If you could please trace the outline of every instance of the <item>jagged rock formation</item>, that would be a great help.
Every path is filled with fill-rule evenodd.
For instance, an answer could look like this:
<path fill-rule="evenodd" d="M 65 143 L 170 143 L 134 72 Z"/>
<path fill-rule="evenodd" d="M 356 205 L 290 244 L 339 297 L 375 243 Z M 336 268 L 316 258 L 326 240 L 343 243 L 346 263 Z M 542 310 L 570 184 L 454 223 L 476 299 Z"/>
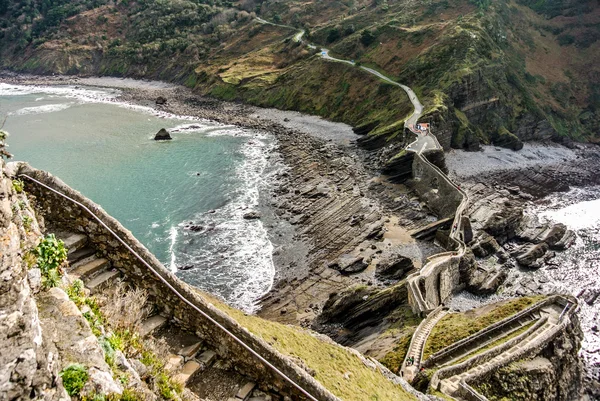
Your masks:
<path fill-rule="evenodd" d="M 27 274 L 28 266 L 22 259 L 21 246 L 32 246 L 40 235 L 40 227 L 35 223 L 35 216 L 25 196 L 16 192 L 11 181 L 4 175 L 4 161 L 0 157 L 0 249 L 0 304 L 0 384 L 0 400 L 32 399 L 51 401 L 69 399 L 59 382 L 56 355 L 52 353 L 42 335 L 42 330 L 38 310 Z M 24 226 L 24 221 L 31 221 L 32 225 Z M 13 208 L 13 205 L 23 205 Z"/>

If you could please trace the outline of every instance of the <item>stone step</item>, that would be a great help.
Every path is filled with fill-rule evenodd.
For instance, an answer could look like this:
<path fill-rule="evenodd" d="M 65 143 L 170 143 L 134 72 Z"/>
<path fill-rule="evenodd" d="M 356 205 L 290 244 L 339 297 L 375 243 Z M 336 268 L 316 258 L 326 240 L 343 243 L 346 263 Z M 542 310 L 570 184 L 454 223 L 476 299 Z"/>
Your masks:
<path fill-rule="evenodd" d="M 63 239 L 63 243 L 68 250 L 68 254 L 71 254 L 82 248 L 87 242 L 87 236 L 82 234 L 74 233 Z"/>
<path fill-rule="evenodd" d="M 184 363 L 184 357 L 180 355 L 178 355 L 170 354 L 165 365 L 165 370 L 169 371 L 170 372 L 174 372 L 180 369 Z"/>
<path fill-rule="evenodd" d="M 182 385 L 186 385 L 195 374 L 201 371 L 202 367 L 197 361 L 192 360 L 185 363 L 185 364 L 179 373 L 174 376 L 173 379 L 174 380 L 182 384 Z"/>
<path fill-rule="evenodd" d="M 215 359 L 217 355 L 214 351 L 210 350 L 207 350 L 200 354 L 197 359 L 206 367 L 210 365 Z"/>
<path fill-rule="evenodd" d="M 84 247 L 68 255 L 67 259 L 70 265 L 74 265 L 81 260 L 91 256 L 95 255 L 96 252 L 94 248 L 88 247 Z"/>
<path fill-rule="evenodd" d="M 235 399 L 247 401 L 250 396 L 256 385 L 254 382 L 248 382 L 242 386 L 238 391 L 236 394 Z"/>
<path fill-rule="evenodd" d="M 106 259 L 93 257 L 95 258 L 87 263 L 79 265 L 72 270 L 71 270 L 69 274 L 83 280 L 93 276 L 96 273 L 107 268 L 110 262 Z"/>
<path fill-rule="evenodd" d="M 140 330 L 140 336 L 145 337 L 151 334 L 158 329 L 162 327 L 167 323 L 167 319 L 165 317 L 158 315 L 150 317 L 142 322 Z"/>
<path fill-rule="evenodd" d="M 183 348 L 177 353 L 187 359 L 194 357 L 195 354 L 200 350 L 202 342 L 198 342 L 196 343 L 191 345 Z"/>
<path fill-rule="evenodd" d="M 90 290 L 91 294 L 95 294 L 103 289 L 111 286 L 118 278 L 121 274 L 116 270 L 111 270 L 109 271 L 105 271 L 99 274 L 85 283 L 85 286 Z"/>

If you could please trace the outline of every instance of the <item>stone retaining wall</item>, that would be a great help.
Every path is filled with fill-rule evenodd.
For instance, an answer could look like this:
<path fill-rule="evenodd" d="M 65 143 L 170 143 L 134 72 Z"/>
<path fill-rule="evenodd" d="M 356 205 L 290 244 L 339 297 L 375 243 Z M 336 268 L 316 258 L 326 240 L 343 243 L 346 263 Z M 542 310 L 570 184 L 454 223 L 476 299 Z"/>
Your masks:
<path fill-rule="evenodd" d="M 229 360 L 240 373 L 256 380 L 260 387 L 267 389 L 274 389 L 283 395 L 287 394 L 295 400 L 306 399 L 301 393 L 215 325 L 182 300 L 86 211 L 62 197 L 39 185 L 24 178 L 27 192 L 36 197 L 39 209 L 51 221 L 73 231 L 86 234 L 102 254 L 106 258 L 130 280 L 140 287 L 146 289 L 153 300 L 161 309 L 160 314 L 175 320 L 183 327 L 196 333 L 218 351 L 221 356 Z M 261 339 L 255 336 L 242 327 L 232 318 L 208 302 L 193 288 L 180 280 L 170 272 L 126 229 L 115 219 L 109 215 L 99 206 L 68 186 L 59 179 L 48 173 L 32 168 L 26 164 L 20 164 L 18 170 L 18 174 L 26 174 L 86 206 L 139 255 L 165 280 L 191 303 L 227 329 L 316 398 L 325 401 L 340 401 L 306 372 Z"/>
<path fill-rule="evenodd" d="M 494 358 L 515 345 L 533 333 L 547 322 L 547 317 L 539 320 L 531 327 L 521 334 L 500 345 L 480 354 L 476 355 L 469 359 L 459 364 L 449 366 L 436 371 L 432 377 L 431 381 L 431 385 L 433 388 L 437 388 L 440 382 L 445 379 L 462 373 L 480 364 L 482 364 Z"/>
<path fill-rule="evenodd" d="M 560 302 L 563 298 L 555 295 L 547 298 L 519 312 L 514 315 L 495 323 L 480 331 L 453 344 L 441 350 L 430 356 L 427 360 L 423 362 L 423 367 L 428 368 L 434 366 L 436 362 L 452 354 L 459 354 L 466 351 L 473 342 L 481 341 L 481 338 L 502 330 L 507 326 L 517 321 L 522 318 L 535 312 L 548 305 Z"/>
<path fill-rule="evenodd" d="M 414 187 L 418 194 L 426 201 L 429 208 L 437 214 L 439 218 L 453 217 L 458 207 L 463 199 L 462 194 L 436 169 L 429 163 L 423 159 L 422 155 L 417 155 L 413 161 L 413 173 Z"/>

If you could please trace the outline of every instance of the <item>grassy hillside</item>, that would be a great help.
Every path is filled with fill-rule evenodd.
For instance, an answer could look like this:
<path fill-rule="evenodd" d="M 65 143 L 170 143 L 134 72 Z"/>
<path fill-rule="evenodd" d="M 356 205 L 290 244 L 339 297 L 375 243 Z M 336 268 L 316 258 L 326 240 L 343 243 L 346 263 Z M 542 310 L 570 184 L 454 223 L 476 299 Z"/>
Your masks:
<path fill-rule="evenodd" d="M 308 112 L 348 123 L 392 140 L 401 137 L 401 121 L 412 109 L 404 93 L 352 67 L 323 61 L 311 50 L 290 40 L 295 29 L 258 23 L 254 16 L 306 30 L 309 41 L 330 49 L 333 54 L 373 67 L 414 88 L 427 109 L 424 118 L 434 123 L 443 145 L 476 149 L 483 142 L 519 149 L 523 140 L 567 138 L 596 141 L 600 116 L 600 8 L 595 0 L 427 0 L 348 0 L 340 2 L 248 0 L 236 2 L 209 0 L 108 1 L 104 0 L 23 0 L 19 2 L 0 1 L 0 66 L 23 71 L 95 74 L 156 78 L 182 83 L 215 97 Z"/>

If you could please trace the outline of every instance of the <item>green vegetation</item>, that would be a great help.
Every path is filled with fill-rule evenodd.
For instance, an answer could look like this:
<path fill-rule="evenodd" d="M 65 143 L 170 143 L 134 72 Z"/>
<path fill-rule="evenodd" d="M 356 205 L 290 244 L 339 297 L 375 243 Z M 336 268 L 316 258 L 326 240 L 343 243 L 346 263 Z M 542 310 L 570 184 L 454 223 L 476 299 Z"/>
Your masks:
<path fill-rule="evenodd" d="M 463 362 L 471 358 L 476 355 L 483 353 L 500 345 L 501 345 L 525 332 L 535 324 L 533 321 L 503 337 L 498 339 L 491 343 L 472 352 L 457 360 L 454 364 L 458 364 Z"/>
<path fill-rule="evenodd" d="M 399 372 L 408 351 L 414 330 L 413 330 L 401 337 L 396 342 L 394 347 L 392 351 L 387 353 L 380 361 L 381 363 L 393 372 Z"/>
<path fill-rule="evenodd" d="M 368 145 L 381 146 L 398 139 L 398 130 L 388 129 L 407 115 L 410 105 L 399 89 L 383 94 L 373 90 L 375 81 L 362 71 L 349 75 L 345 66 L 320 62 L 312 50 L 292 41 L 293 28 L 255 23 L 255 13 L 270 21 L 305 29 L 307 38 L 318 47 L 331 45 L 331 53 L 356 61 L 356 65 L 368 65 L 415 89 L 426 108 L 426 115 L 452 134 L 451 146 L 477 150 L 481 143 L 518 148 L 521 139 L 535 136 L 537 123 L 550 122 L 548 133 L 556 138 L 563 136 L 578 140 L 595 140 L 598 130 L 598 92 L 591 77 L 597 76 L 600 63 L 594 46 L 600 38 L 600 25 L 592 12 L 595 0 L 572 2 L 528 0 L 434 0 L 426 2 L 394 2 L 376 0 L 369 6 L 352 2 L 269 2 L 214 0 L 151 0 L 110 2 L 103 0 L 33 0 L 14 2 L 1 1 L 0 6 L 0 67 L 44 73 L 79 73 L 153 78 L 179 82 L 202 93 L 226 100 L 237 100 L 263 106 L 297 110 L 376 130 L 382 137 Z M 570 97 L 555 97 L 560 84 L 574 88 Z M 566 68 L 573 74 L 565 79 L 561 71 Z M 573 17 L 587 17 L 574 24 Z M 349 88 L 339 90 L 341 80 Z"/>
<path fill-rule="evenodd" d="M 28 231 L 31 229 L 31 225 L 33 222 L 33 218 L 27 215 L 23 215 L 22 219 L 24 228 Z"/>
<path fill-rule="evenodd" d="M 40 269 L 42 274 L 42 285 L 46 288 L 56 287 L 60 284 L 62 276 L 62 265 L 67 261 L 67 251 L 62 240 L 57 240 L 54 234 L 49 234 L 42 240 L 32 252 L 35 256 L 37 265 Z"/>
<path fill-rule="evenodd" d="M 282 354 L 302 360 L 307 367 L 314 371 L 314 378 L 318 381 L 336 396 L 346 401 L 387 400 L 410 400 L 414 398 L 399 385 L 395 385 L 379 372 L 366 366 L 356 354 L 341 346 L 323 341 L 316 334 L 298 327 L 288 326 L 262 319 L 255 316 L 245 314 L 237 309 L 231 308 L 218 300 L 204 293 L 200 293 L 202 297 L 206 298 L 215 306 L 224 311 L 252 333 L 270 344 Z"/>
<path fill-rule="evenodd" d="M 424 350 L 423 361 L 433 354 L 450 345 L 479 331 L 484 329 L 492 324 L 502 320 L 515 314 L 543 299 L 545 296 L 529 296 L 515 299 L 497 304 L 489 311 L 484 313 L 480 313 L 476 310 L 463 313 L 452 313 L 445 316 L 436 324 L 427 340 Z"/>
<path fill-rule="evenodd" d="M 78 364 L 71 364 L 62 370 L 59 375 L 62 379 L 64 387 L 67 392 L 70 396 L 78 396 L 83 388 L 89 377 L 86 367 L 82 365 Z"/>
<path fill-rule="evenodd" d="M 104 394 L 86 395 L 82 401 L 128 401 L 144 399 L 136 390 L 127 386 L 129 379 L 128 373 L 121 371 L 115 362 L 115 351 L 122 351 L 126 357 L 139 359 L 149 370 L 152 380 L 149 386 L 165 400 L 182 400 L 183 388 L 181 384 L 173 380 L 170 373 L 166 371 L 165 366 L 169 354 L 165 345 L 152 337 L 141 338 L 138 332 L 140 323 L 145 316 L 146 292 L 139 290 L 131 289 L 121 283 L 116 286 L 113 292 L 100 298 L 86 296 L 82 280 L 74 280 L 65 290 L 71 300 L 80 308 L 86 306 L 90 309 L 83 314 L 90 324 L 92 330 L 104 352 L 105 360 L 112 370 L 114 378 L 120 381 L 125 387 L 122 395 L 112 394 Z"/>
<path fill-rule="evenodd" d="M 34 250 L 37 256 L 37 262 L 39 267 L 43 273 L 60 267 L 67 259 L 67 251 L 62 240 L 57 239 L 54 234 L 47 234 Z"/>
<path fill-rule="evenodd" d="M 13 189 L 18 193 L 22 193 L 24 189 L 24 184 L 22 180 L 18 179 L 13 179 L 12 182 Z"/>

